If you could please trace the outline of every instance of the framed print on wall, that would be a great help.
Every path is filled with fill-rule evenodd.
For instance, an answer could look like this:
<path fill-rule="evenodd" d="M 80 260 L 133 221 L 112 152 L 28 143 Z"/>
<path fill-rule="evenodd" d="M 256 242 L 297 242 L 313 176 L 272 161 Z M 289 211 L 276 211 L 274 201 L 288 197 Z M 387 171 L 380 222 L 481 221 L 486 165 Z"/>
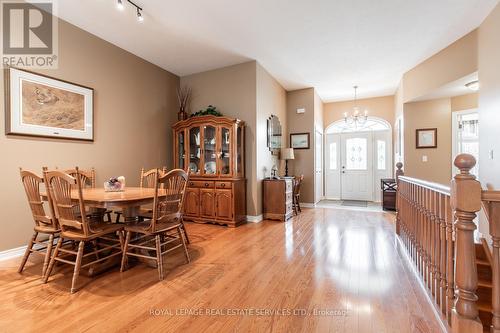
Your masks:
<path fill-rule="evenodd" d="M 6 118 L 5 129 L 6 135 L 21 135 L 93 141 L 93 89 L 73 83 L 15 68 L 6 68 L 5 73 L 6 82 L 5 87 L 5 112 Z"/>
<path fill-rule="evenodd" d="M 291 133 L 290 136 L 290 147 L 296 149 L 309 149 L 310 147 L 310 133 Z"/>
<path fill-rule="evenodd" d="M 429 148 L 437 148 L 437 128 L 431 128 L 427 129 L 417 129 L 416 132 L 416 148 L 418 149 Z"/>

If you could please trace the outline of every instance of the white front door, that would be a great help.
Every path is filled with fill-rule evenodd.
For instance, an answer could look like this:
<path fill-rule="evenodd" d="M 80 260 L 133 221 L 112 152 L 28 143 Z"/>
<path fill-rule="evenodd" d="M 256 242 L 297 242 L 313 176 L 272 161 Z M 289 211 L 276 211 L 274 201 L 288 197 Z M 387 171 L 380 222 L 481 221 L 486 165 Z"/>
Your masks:
<path fill-rule="evenodd" d="M 373 136 L 371 132 L 363 132 L 357 133 L 341 134 L 341 185 L 341 199 L 346 200 L 360 200 L 373 201 L 373 149 L 372 138 Z"/>
<path fill-rule="evenodd" d="M 319 202 L 323 197 L 323 134 L 317 131 L 315 133 L 315 203 Z"/>

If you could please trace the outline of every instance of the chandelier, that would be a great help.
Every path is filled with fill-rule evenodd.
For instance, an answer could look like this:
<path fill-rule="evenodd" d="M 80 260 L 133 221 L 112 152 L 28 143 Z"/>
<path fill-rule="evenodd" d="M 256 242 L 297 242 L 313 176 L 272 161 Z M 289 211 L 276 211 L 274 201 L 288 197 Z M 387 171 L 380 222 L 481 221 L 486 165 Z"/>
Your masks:
<path fill-rule="evenodd" d="M 358 86 L 354 86 L 354 107 L 351 115 L 346 112 L 344 114 L 344 118 L 345 122 L 349 127 L 356 128 L 365 124 L 368 118 L 368 112 L 366 109 L 363 114 L 360 113 L 359 108 L 357 104 L 357 90 Z"/>

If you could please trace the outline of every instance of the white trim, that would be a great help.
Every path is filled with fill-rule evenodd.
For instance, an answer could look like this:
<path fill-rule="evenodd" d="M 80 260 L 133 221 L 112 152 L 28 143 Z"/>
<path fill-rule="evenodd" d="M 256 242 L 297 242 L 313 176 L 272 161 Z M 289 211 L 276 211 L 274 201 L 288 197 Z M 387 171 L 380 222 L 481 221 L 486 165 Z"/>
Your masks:
<path fill-rule="evenodd" d="M 256 216 L 247 215 L 246 217 L 246 221 L 252 223 L 258 223 L 262 221 L 263 221 L 263 215 L 261 214 Z"/>
<path fill-rule="evenodd" d="M 301 206 L 307 208 L 315 208 L 316 206 L 316 204 L 314 203 L 300 203 Z"/>
<path fill-rule="evenodd" d="M 14 258 L 18 257 L 23 256 L 26 250 L 27 246 L 25 246 L 27 245 L 15 248 L 2 251 L 0 251 L 0 261 L 8 260 Z"/>

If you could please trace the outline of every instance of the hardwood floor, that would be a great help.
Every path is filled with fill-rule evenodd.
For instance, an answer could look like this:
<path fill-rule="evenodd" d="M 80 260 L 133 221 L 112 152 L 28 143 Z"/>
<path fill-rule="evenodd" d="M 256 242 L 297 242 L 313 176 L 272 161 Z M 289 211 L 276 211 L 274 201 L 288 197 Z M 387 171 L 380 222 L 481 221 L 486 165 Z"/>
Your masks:
<path fill-rule="evenodd" d="M 19 259 L 0 262 L 0 327 L 2 332 L 47 331 L 85 332 L 89 331 L 200 332 L 440 332 L 441 328 L 420 286 L 395 237 L 393 220 L 395 215 L 387 213 L 316 208 L 303 210 L 303 214 L 286 222 L 267 221 L 257 224 L 248 224 L 235 228 L 190 223 L 186 226 L 191 239 L 190 252 L 192 263 L 185 264 L 181 249 L 165 261 L 165 281 L 158 282 L 157 270 L 140 263 L 123 273 L 116 268 L 93 279 L 82 276 L 80 283 L 82 289 L 74 295 L 70 294 L 71 273 L 66 264 L 54 268 L 55 274 L 45 286 L 40 281 L 41 266 L 30 261 L 22 275 L 16 272 Z"/>

